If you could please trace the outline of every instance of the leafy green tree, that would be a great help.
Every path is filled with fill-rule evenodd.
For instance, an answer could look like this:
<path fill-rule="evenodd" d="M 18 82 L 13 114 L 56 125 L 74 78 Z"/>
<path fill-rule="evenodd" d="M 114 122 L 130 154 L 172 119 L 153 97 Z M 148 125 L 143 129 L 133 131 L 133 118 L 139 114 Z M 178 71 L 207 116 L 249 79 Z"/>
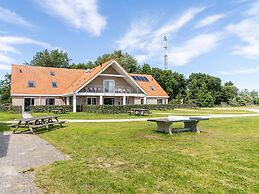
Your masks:
<path fill-rule="evenodd" d="M 238 94 L 238 88 L 230 81 L 231 82 L 226 82 L 223 87 L 222 92 L 222 100 L 223 102 L 227 102 L 229 105 L 231 100 L 233 104 L 233 100 L 237 98 Z"/>
<path fill-rule="evenodd" d="M 91 69 L 95 67 L 96 65 L 91 61 L 86 62 L 88 63 L 77 63 L 79 64 L 72 63 L 69 67 L 69 68 L 74 69 Z"/>
<path fill-rule="evenodd" d="M 199 73 L 193 73 L 189 76 L 188 83 L 188 89 L 190 93 L 190 97 L 193 101 L 198 102 L 200 106 L 210 106 L 219 105 L 222 101 L 222 90 L 221 79 L 207 74 Z M 203 104 L 201 104 L 202 100 L 203 99 L 197 99 L 202 97 L 206 97 L 206 99 Z"/>
<path fill-rule="evenodd" d="M 11 74 L 7 74 L 4 76 L 4 80 L 1 80 L 0 83 L 0 104 L 11 103 L 11 99 L 10 92 L 11 86 L 10 88 L 11 84 Z"/>
<path fill-rule="evenodd" d="M 140 73 L 145 74 L 152 74 L 152 69 L 149 64 L 145 63 L 144 65 L 143 63 L 142 69 L 141 67 Z"/>
<path fill-rule="evenodd" d="M 112 59 L 116 60 L 127 72 L 132 73 L 136 73 L 140 72 L 140 67 L 138 64 L 136 59 L 132 56 L 126 52 L 125 53 L 120 50 L 118 50 L 111 53 L 107 53 L 100 56 L 96 59 L 95 64 L 97 66 L 106 62 Z"/>
<path fill-rule="evenodd" d="M 152 68 L 151 73 L 151 74 L 161 86 L 167 93 L 169 96 L 169 100 L 180 98 L 179 95 L 180 95 L 183 99 L 186 93 L 186 88 L 187 84 L 186 80 L 182 74 L 175 72 L 170 71 L 172 70 L 163 70 L 159 68 Z"/>
<path fill-rule="evenodd" d="M 31 59 L 30 63 L 27 63 L 28 65 L 37 66 L 51 67 L 62 68 L 69 68 L 71 59 L 69 59 L 67 52 L 62 51 L 57 49 L 49 51 L 49 50 L 46 49 L 42 51 L 36 53 L 32 60 Z"/>

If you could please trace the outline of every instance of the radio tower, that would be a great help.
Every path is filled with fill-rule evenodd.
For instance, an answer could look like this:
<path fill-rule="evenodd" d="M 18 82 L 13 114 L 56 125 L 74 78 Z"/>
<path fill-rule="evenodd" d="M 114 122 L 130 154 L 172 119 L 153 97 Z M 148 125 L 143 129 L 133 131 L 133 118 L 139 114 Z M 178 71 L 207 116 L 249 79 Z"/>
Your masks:
<path fill-rule="evenodd" d="M 167 59 L 168 55 L 167 54 L 168 44 L 168 40 L 166 35 L 163 36 L 164 47 L 163 45 L 164 51 L 164 69 L 167 70 L 168 69 L 168 65 L 167 62 L 168 64 Z"/>

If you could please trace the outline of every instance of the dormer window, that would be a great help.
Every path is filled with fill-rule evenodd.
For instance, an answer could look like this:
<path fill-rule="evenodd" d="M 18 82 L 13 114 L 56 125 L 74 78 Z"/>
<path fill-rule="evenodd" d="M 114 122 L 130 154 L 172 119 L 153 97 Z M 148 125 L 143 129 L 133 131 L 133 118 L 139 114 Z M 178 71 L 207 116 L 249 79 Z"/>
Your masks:
<path fill-rule="evenodd" d="M 50 77 L 51 76 L 55 76 L 55 72 L 49 72 Z"/>
<path fill-rule="evenodd" d="M 33 88 L 35 88 L 35 82 L 33 81 L 28 81 L 28 87 Z"/>
<path fill-rule="evenodd" d="M 150 88 L 153 92 L 155 90 L 154 86 L 150 86 Z"/>
<path fill-rule="evenodd" d="M 58 87 L 57 82 L 52 82 L 52 88 L 57 88 Z"/>

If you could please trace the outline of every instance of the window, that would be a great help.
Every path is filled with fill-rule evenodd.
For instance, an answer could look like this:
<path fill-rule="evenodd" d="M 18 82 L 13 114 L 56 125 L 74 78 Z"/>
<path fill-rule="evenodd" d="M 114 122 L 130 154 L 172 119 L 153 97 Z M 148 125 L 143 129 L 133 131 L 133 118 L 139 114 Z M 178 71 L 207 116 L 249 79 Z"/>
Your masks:
<path fill-rule="evenodd" d="M 113 93 L 115 92 L 115 80 L 104 80 L 104 85 L 103 83 L 104 87 L 104 92 Z"/>
<path fill-rule="evenodd" d="M 57 82 L 52 82 L 52 88 L 57 88 L 58 87 Z"/>
<path fill-rule="evenodd" d="M 33 81 L 28 81 L 28 87 L 33 88 L 35 87 L 35 82 Z"/>
<path fill-rule="evenodd" d="M 46 98 L 46 105 L 55 105 L 55 98 Z"/>
<path fill-rule="evenodd" d="M 150 86 L 150 88 L 153 92 L 155 90 L 154 86 Z"/>
<path fill-rule="evenodd" d="M 96 101 L 97 102 L 96 98 L 87 98 L 87 105 L 96 105 Z"/>
<path fill-rule="evenodd" d="M 163 104 L 163 99 L 157 99 L 157 104 Z"/>
<path fill-rule="evenodd" d="M 104 105 L 114 105 L 114 98 L 104 98 Z"/>
<path fill-rule="evenodd" d="M 49 72 L 50 77 L 51 76 L 55 76 L 55 72 Z"/>

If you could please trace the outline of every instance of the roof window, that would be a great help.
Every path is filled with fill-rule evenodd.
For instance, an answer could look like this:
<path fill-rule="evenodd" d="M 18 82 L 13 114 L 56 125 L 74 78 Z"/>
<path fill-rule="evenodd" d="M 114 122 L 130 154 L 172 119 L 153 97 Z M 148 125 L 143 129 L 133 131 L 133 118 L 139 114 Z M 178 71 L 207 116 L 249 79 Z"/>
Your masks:
<path fill-rule="evenodd" d="M 153 92 L 155 90 L 154 86 L 150 86 L 150 88 Z"/>
<path fill-rule="evenodd" d="M 49 72 L 50 77 L 51 76 L 55 76 L 55 72 Z"/>
<path fill-rule="evenodd" d="M 57 82 L 52 82 L 52 88 L 57 88 L 58 87 Z"/>
<path fill-rule="evenodd" d="M 28 87 L 33 88 L 35 88 L 35 82 L 33 81 L 28 81 Z"/>

